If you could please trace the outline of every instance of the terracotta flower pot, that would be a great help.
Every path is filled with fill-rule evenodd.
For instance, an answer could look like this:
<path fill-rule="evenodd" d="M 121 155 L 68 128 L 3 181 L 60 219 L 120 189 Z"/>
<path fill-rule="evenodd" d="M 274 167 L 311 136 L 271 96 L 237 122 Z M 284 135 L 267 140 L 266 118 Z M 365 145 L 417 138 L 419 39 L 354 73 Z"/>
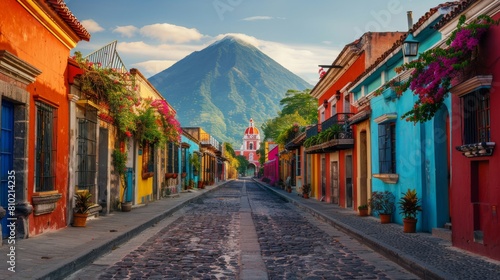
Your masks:
<path fill-rule="evenodd" d="M 359 213 L 359 216 L 368 216 L 368 209 L 358 209 Z"/>
<path fill-rule="evenodd" d="M 381 223 L 384 224 L 390 223 L 391 221 L 391 216 L 393 215 L 389 214 L 379 214 Z"/>
<path fill-rule="evenodd" d="M 73 213 L 73 224 L 71 224 L 75 227 L 84 227 L 86 226 L 86 222 L 88 215 L 88 213 Z"/>
<path fill-rule="evenodd" d="M 130 212 L 132 207 L 132 202 L 122 202 L 121 204 L 121 208 L 122 212 Z"/>
<path fill-rule="evenodd" d="M 403 218 L 403 229 L 404 233 L 415 233 L 416 231 L 416 226 L 417 220 L 415 219 L 409 219 L 405 218 L 404 220 Z"/>

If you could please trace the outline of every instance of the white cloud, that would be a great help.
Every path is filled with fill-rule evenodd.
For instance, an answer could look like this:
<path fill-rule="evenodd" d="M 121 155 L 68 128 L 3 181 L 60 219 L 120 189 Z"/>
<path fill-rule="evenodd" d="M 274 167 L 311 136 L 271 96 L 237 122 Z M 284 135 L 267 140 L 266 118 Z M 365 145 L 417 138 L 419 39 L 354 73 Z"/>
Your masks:
<path fill-rule="evenodd" d="M 134 26 L 130 25 L 126 25 L 128 26 L 117 26 L 113 31 L 114 33 L 118 33 L 122 35 L 123 37 L 127 37 L 129 38 L 135 35 L 135 34 L 138 30 L 138 28 Z"/>
<path fill-rule="evenodd" d="M 193 28 L 188 28 L 174 25 L 166 23 L 157 24 L 149 25 L 145 26 L 140 29 L 140 33 L 144 36 L 151 38 L 160 40 L 162 42 L 185 43 L 185 42 L 196 41 L 200 40 L 203 36 L 197 29 Z"/>
<path fill-rule="evenodd" d="M 137 58 L 143 60 L 159 59 L 162 60 L 172 60 L 176 61 L 181 59 L 193 52 L 202 49 L 203 47 L 195 45 L 171 44 L 166 44 L 154 45 L 148 44 L 142 41 L 138 41 L 134 42 L 122 42 L 118 43 L 117 48 L 118 52 L 124 56 Z"/>
<path fill-rule="evenodd" d="M 274 19 L 273 17 L 269 16 L 251 16 L 253 17 L 248 17 L 241 20 L 246 21 L 251 21 L 266 20 L 270 20 Z"/>
<path fill-rule="evenodd" d="M 133 64 L 132 65 L 132 66 L 140 70 L 143 75 L 148 78 L 168 68 L 177 62 L 178 61 L 172 60 L 150 60 L 142 62 Z"/>
<path fill-rule="evenodd" d="M 88 32 L 92 33 L 96 32 L 100 32 L 104 30 L 97 22 L 91 19 L 86 19 L 88 20 L 82 20 L 81 23 L 85 28 Z"/>

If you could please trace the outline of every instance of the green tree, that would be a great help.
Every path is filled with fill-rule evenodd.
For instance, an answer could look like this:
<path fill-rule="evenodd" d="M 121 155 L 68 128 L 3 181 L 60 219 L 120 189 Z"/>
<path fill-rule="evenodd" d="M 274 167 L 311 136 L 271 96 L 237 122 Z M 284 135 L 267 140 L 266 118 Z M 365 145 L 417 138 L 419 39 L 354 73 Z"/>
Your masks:
<path fill-rule="evenodd" d="M 280 115 L 290 115 L 296 112 L 305 119 L 308 124 L 312 124 L 317 122 L 317 99 L 310 95 L 310 89 L 307 89 L 303 91 L 293 90 L 289 90 L 285 93 L 285 97 L 279 101 L 283 108 Z"/>
<path fill-rule="evenodd" d="M 272 140 L 276 141 L 281 133 L 287 130 L 296 123 L 300 126 L 304 126 L 309 124 L 307 120 L 302 117 L 298 112 L 290 114 L 281 114 L 278 116 L 265 122 L 262 126 L 262 128 L 264 135 L 264 140 Z"/>
<path fill-rule="evenodd" d="M 224 143 L 224 148 L 225 146 L 224 152 L 224 156 L 227 160 L 229 163 L 229 167 L 228 174 L 229 178 L 237 178 L 237 175 L 240 164 L 239 160 L 236 157 L 236 155 L 232 146 L 231 143 L 225 142 Z"/>
<path fill-rule="evenodd" d="M 237 155 L 236 158 L 237 159 L 239 163 L 238 172 L 240 174 L 246 174 L 247 168 L 250 163 L 249 162 L 243 155 Z"/>
<path fill-rule="evenodd" d="M 226 152 L 228 152 L 232 157 L 236 157 L 236 155 L 231 143 L 227 142 L 224 143 L 224 144 Z"/>

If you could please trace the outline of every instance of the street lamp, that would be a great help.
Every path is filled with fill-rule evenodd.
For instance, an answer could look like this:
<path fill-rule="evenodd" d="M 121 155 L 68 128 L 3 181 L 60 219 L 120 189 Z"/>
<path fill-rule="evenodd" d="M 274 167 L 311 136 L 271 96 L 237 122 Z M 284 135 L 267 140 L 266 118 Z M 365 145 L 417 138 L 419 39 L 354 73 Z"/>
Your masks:
<path fill-rule="evenodd" d="M 413 57 L 417 56 L 419 43 L 414 37 L 412 33 L 410 33 L 413 24 L 412 15 L 412 11 L 408 11 L 407 13 L 408 27 L 408 34 L 405 40 L 404 40 L 402 49 L 404 58 L 405 57 Z"/>

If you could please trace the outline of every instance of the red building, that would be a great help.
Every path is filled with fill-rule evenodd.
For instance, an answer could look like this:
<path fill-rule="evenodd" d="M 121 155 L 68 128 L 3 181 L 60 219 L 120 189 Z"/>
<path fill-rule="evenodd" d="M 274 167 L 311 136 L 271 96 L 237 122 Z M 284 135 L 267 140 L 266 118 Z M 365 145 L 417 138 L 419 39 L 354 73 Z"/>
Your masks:
<path fill-rule="evenodd" d="M 500 220 L 499 216 L 500 196 L 500 153 L 495 151 L 495 143 L 500 141 L 500 111 L 496 105 L 500 106 L 500 47 L 500 26 L 492 26 L 487 32 L 480 43 L 478 55 L 472 65 L 473 71 L 464 77 L 451 89 L 452 97 L 452 121 L 451 125 L 452 145 L 456 149 L 451 151 L 451 187 L 452 241 L 454 246 L 495 259 L 500 260 Z M 480 15 L 485 14 L 496 20 L 500 20 L 500 2 L 492 0 L 476 1 L 461 1 L 461 3 L 448 17 L 438 24 L 441 33 L 447 34 L 455 29 L 460 15 L 465 14 L 468 21 L 473 19 Z M 453 17 L 451 21 L 447 19 Z"/>
<path fill-rule="evenodd" d="M 69 125 L 68 121 L 69 109 L 67 96 L 68 88 L 66 76 L 70 51 L 81 40 L 90 40 L 90 35 L 61 0 L 4 0 L 2 4 L 2 15 L 0 19 L 0 87 L 2 152 L 1 156 L 2 168 L 1 172 L 2 182 L 0 198 L 2 207 L 6 208 L 7 184 L 11 185 L 15 192 L 15 213 L 8 213 L 17 216 L 17 239 L 67 226 L 67 213 L 68 201 L 72 201 L 72 197 L 68 197 Z M 4 237 L 6 232 L 6 218 L 2 218 L 2 226 Z M 15 182 L 15 186 L 4 179 L 6 173 L 12 174 L 8 181 Z"/>
<path fill-rule="evenodd" d="M 260 147 L 260 133 L 258 129 L 255 125 L 252 118 L 250 120 L 249 125 L 245 130 L 243 138 L 243 144 L 239 150 L 235 150 L 236 155 L 241 155 L 245 157 L 249 161 L 249 165 L 247 168 L 247 172 L 246 176 L 256 176 L 258 172 L 260 166 L 259 159 L 260 157 L 257 151 Z"/>

